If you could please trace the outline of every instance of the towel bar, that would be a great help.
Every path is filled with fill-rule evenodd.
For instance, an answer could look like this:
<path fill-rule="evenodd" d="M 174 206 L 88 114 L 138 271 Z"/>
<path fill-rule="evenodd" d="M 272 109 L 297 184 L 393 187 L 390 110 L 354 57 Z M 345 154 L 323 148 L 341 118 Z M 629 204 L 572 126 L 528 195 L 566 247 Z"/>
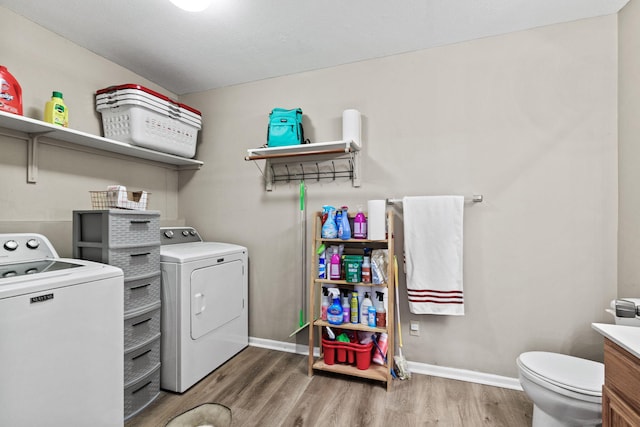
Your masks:
<path fill-rule="evenodd" d="M 473 195 L 469 198 L 465 196 L 465 202 L 469 202 L 478 203 L 483 202 L 483 195 L 479 194 L 481 195 L 475 194 L 477 195 Z M 395 199 L 389 198 L 385 200 L 388 205 L 402 205 L 402 199 Z"/>

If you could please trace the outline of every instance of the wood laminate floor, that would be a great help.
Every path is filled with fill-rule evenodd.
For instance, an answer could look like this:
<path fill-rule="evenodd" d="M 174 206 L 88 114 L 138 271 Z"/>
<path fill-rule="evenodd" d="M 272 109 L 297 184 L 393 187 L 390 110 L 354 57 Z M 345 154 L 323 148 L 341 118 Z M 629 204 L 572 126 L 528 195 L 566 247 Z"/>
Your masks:
<path fill-rule="evenodd" d="M 391 391 L 387 392 L 384 383 L 322 373 L 309 377 L 307 373 L 307 356 L 253 347 L 248 347 L 183 394 L 164 392 L 144 410 L 126 422 L 124 427 L 162 427 L 173 417 L 203 403 L 210 402 L 224 404 L 232 410 L 232 426 L 294 426 L 405 427 L 418 426 L 461 427 L 488 426 L 523 427 L 531 425 L 532 403 L 523 392 L 507 389 L 423 375 L 413 374 L 410 380 L 394 380 Z"/>

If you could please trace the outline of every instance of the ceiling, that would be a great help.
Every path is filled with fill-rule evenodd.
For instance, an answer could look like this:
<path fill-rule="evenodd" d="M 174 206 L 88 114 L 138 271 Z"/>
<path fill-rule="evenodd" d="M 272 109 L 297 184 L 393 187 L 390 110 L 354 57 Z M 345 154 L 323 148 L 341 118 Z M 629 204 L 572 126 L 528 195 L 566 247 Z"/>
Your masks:
<path fill-rule="evenodd" d="M 179 95 L 407 52 L 531 28 L 618 12 L 629 0 L 289 0 L 212 0 L 211 6 L 203 12 L 193 13 L 180 10 L 167 0 L 0 0 L 1 5 L 71 41 L 94 52 Z"/>

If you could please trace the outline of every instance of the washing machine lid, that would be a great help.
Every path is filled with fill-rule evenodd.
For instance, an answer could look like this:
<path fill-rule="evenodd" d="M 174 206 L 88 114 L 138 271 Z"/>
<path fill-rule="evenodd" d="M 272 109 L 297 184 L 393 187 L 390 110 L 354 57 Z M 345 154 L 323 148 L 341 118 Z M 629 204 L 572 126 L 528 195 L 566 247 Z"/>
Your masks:
<path fill-rule="evenodd" d="M 181 263 L 200 260 L 218 256 L 223 256 L 245 251 L 246 253 L 246 248 L 238 245 L 218 242 L 193 242 L 189 243 L 179 244 L 162 245 L 160 251 L 160 257 L 162 262 L 168 262 Z"/>
<path fill-rule="evenodd" d="M 532 374 L 542 378 L 546 381 L 559 387 L 579 393 L 594 396 L 601 396 L 604 382 L 604 364 L 597 362 L 583 359 L 567 355 L 548 352 L 528 352 L 520 355 L 518 359 L 522 368 L 526 369 Z"/>

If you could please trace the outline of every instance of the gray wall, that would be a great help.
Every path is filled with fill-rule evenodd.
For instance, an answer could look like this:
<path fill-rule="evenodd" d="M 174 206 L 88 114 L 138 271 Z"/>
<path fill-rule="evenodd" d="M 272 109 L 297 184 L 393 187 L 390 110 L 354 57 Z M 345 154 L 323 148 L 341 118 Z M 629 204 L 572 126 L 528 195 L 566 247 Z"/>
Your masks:
<path fill-rule="evenodd" d="M 619 12 L 619 170 L 619 198 L 618 265 L 619 277 L 617 294 L 621 297 L 637 297 L 640 293 L 640 229 L 638 218 L 640 207 L 640 193 L 638 189 L 640 181 L 640 169 L 637 161 L 640 157 L 640 146 L 638 142 L 640 134 L 640 122 L 637 115 L 640 110 L 640 86 L 639 82 L 640 70 L 640 29 L 637 24 L 640 20 L 640 3 L 631 1 Z"/>
<path fill-rule="evenodd" d="M 132 190 L 143 189 L 150 192 L 150 208 L 162 211 L 163 221 L 168 224 L 180 223 L 177 214 L 178 171 L 173 168 L 100 152 L 88 152 L 48 145 L 43 137 L 39 152 L 39 178 L 36 184 L 27 184 L 27 144 L 24 140 L 3 136 L 0 131 L 0 232 L 41 232 L 51 239 L 61 256 L 71 256 L 72 243 L 71 232 L 72 210 L 91 208 L 89 190 L 104 190 L 109 184 L 121 184 Z M 95 109 L 95 91 L 113 84 L 138 83 L 171 96 L 175 95 L 149 81 L 46 30 L 0 6 L 0 17 L 5 33 L 15 36 L 0 38 L 0 64 L 5 65 L 19 82 L 23 91 L 24 116 L 42 120 L 44 107 L 54 90 L 62 92 L 70 112 L 70 128 L 96 135 L 101 135 L 101 120 Z"/>
<path fill-rule="evenodd" d="M 305 333 L 289 340 L 288 334 L 297 328 L 301 288 L 296 184 L 279 184 L 272 193 L 264 192 L 259 169 L 243 160 L 247 149 L 263 145 L 268 111 L 275 106 L 304 108 L 307 135 L 315 142 L 340 139 L 342 110 L 355 107 L 363 113 L 363 180 L 361 188 L 353 188 L 348 181 L 308 183 L 308 204 L 310 212 L 326 204 L 357 206 L 368 199 L 437 194 L 485 194 L 485 203 L 469 206 L 465 213 L 465 290 L 467 315 L 459 318 L 409 315 L 402 273 L 400 279 L 405 355 L 412 361 L 510 376 L 516 376 L 514 361 L 519 352 L 532 349 L 552 350 L 597 359 L 602 358 L 602 340 L 590 327 L 592 321 L 610 321 L 602 310 L 617 293 L 617 185 L 618 25 L 616 15 L 553 26 L 185 96 L 180 100 L 203 111 L 204 127 L 196 156 L 206 164 L 201 170 L 181 172 L 147 163 L 44 145 L 38 184 L 26 184 L 26 143 L 0 135 L 0 231 L 44 231 L 64 256 L 71 253 L 71 210 L 89 208 L 88 191 L 116 183 L 152 191 L 151 208 L 161 210 L 163 221 L 189 223 L 199 228 L 206 238 L 243 244 L 250 250 L 250 335 L 258 338 L 305 343 Z M 22 83 L 27 116 L 38 118 L 52 90 L 62 90 L 70 107 L 72 128 L 99 134 L 101 125 L 93 103 L 94 90 L 116 83 L 136 82 L 172 96 L 164 89 L 54 35 L 1 7 L 0 12 L 5 31 L 24 36 L 0 39 L 1 61 Z M 407 336 L 409 320 L 421 322 L 421 337 Z M 402 214 L 397 210 L 396 244 L 402 248 Z"/>
<path fill-rule="evenodd" d="M 485 203 L 466 207 L 464 261 L 466 313 L 465 317 L 411 316 L 406 303 L 404 276 L 400 278 L 405 357 L 413 361 L 516 377 L 515 359 L 520 352 L 533 349 L 557 351 L 597 359 L 602 357 L 602 338 L 589 327 L 592 321 L 608 321 L 603 310 L 616 293 L 617 162 L 617 16 L 608 16 L 521 32 L 184 96 L 181 100 L 203 111 L 205 126 L 198 156 L 207 166 L 200 172 L 181 173 L 179 189 L 180 215 L 211 239 L 241 243 L 250 250 L 250 332 L 253 337 L 284 341 L 296 327 L 301 289 L 297 200 L 297 183 L 278 185 L 272 193 L 264 192 L 259 169 L 243 160 L 247 149 L 263 145 L 268 112 L 274 107 L 302 107 L 311 141 L 340 140 L 342 110 L 355 107 L 363 113 L 363 180 L 361 188 L 352 188 L 349 182 L 308 182 L 308 210 L 318 210 L 324 204 L 357 206 L 371 199 L 416 195 L 484 193 Z M 421 323 L 421 337 L 407 336 L 410 319 Z M 397 247 L 402 249 L 402 217 L 398 211 Z M 304 333 L 296 337 L 301 344 L 307 338 Z"/>

